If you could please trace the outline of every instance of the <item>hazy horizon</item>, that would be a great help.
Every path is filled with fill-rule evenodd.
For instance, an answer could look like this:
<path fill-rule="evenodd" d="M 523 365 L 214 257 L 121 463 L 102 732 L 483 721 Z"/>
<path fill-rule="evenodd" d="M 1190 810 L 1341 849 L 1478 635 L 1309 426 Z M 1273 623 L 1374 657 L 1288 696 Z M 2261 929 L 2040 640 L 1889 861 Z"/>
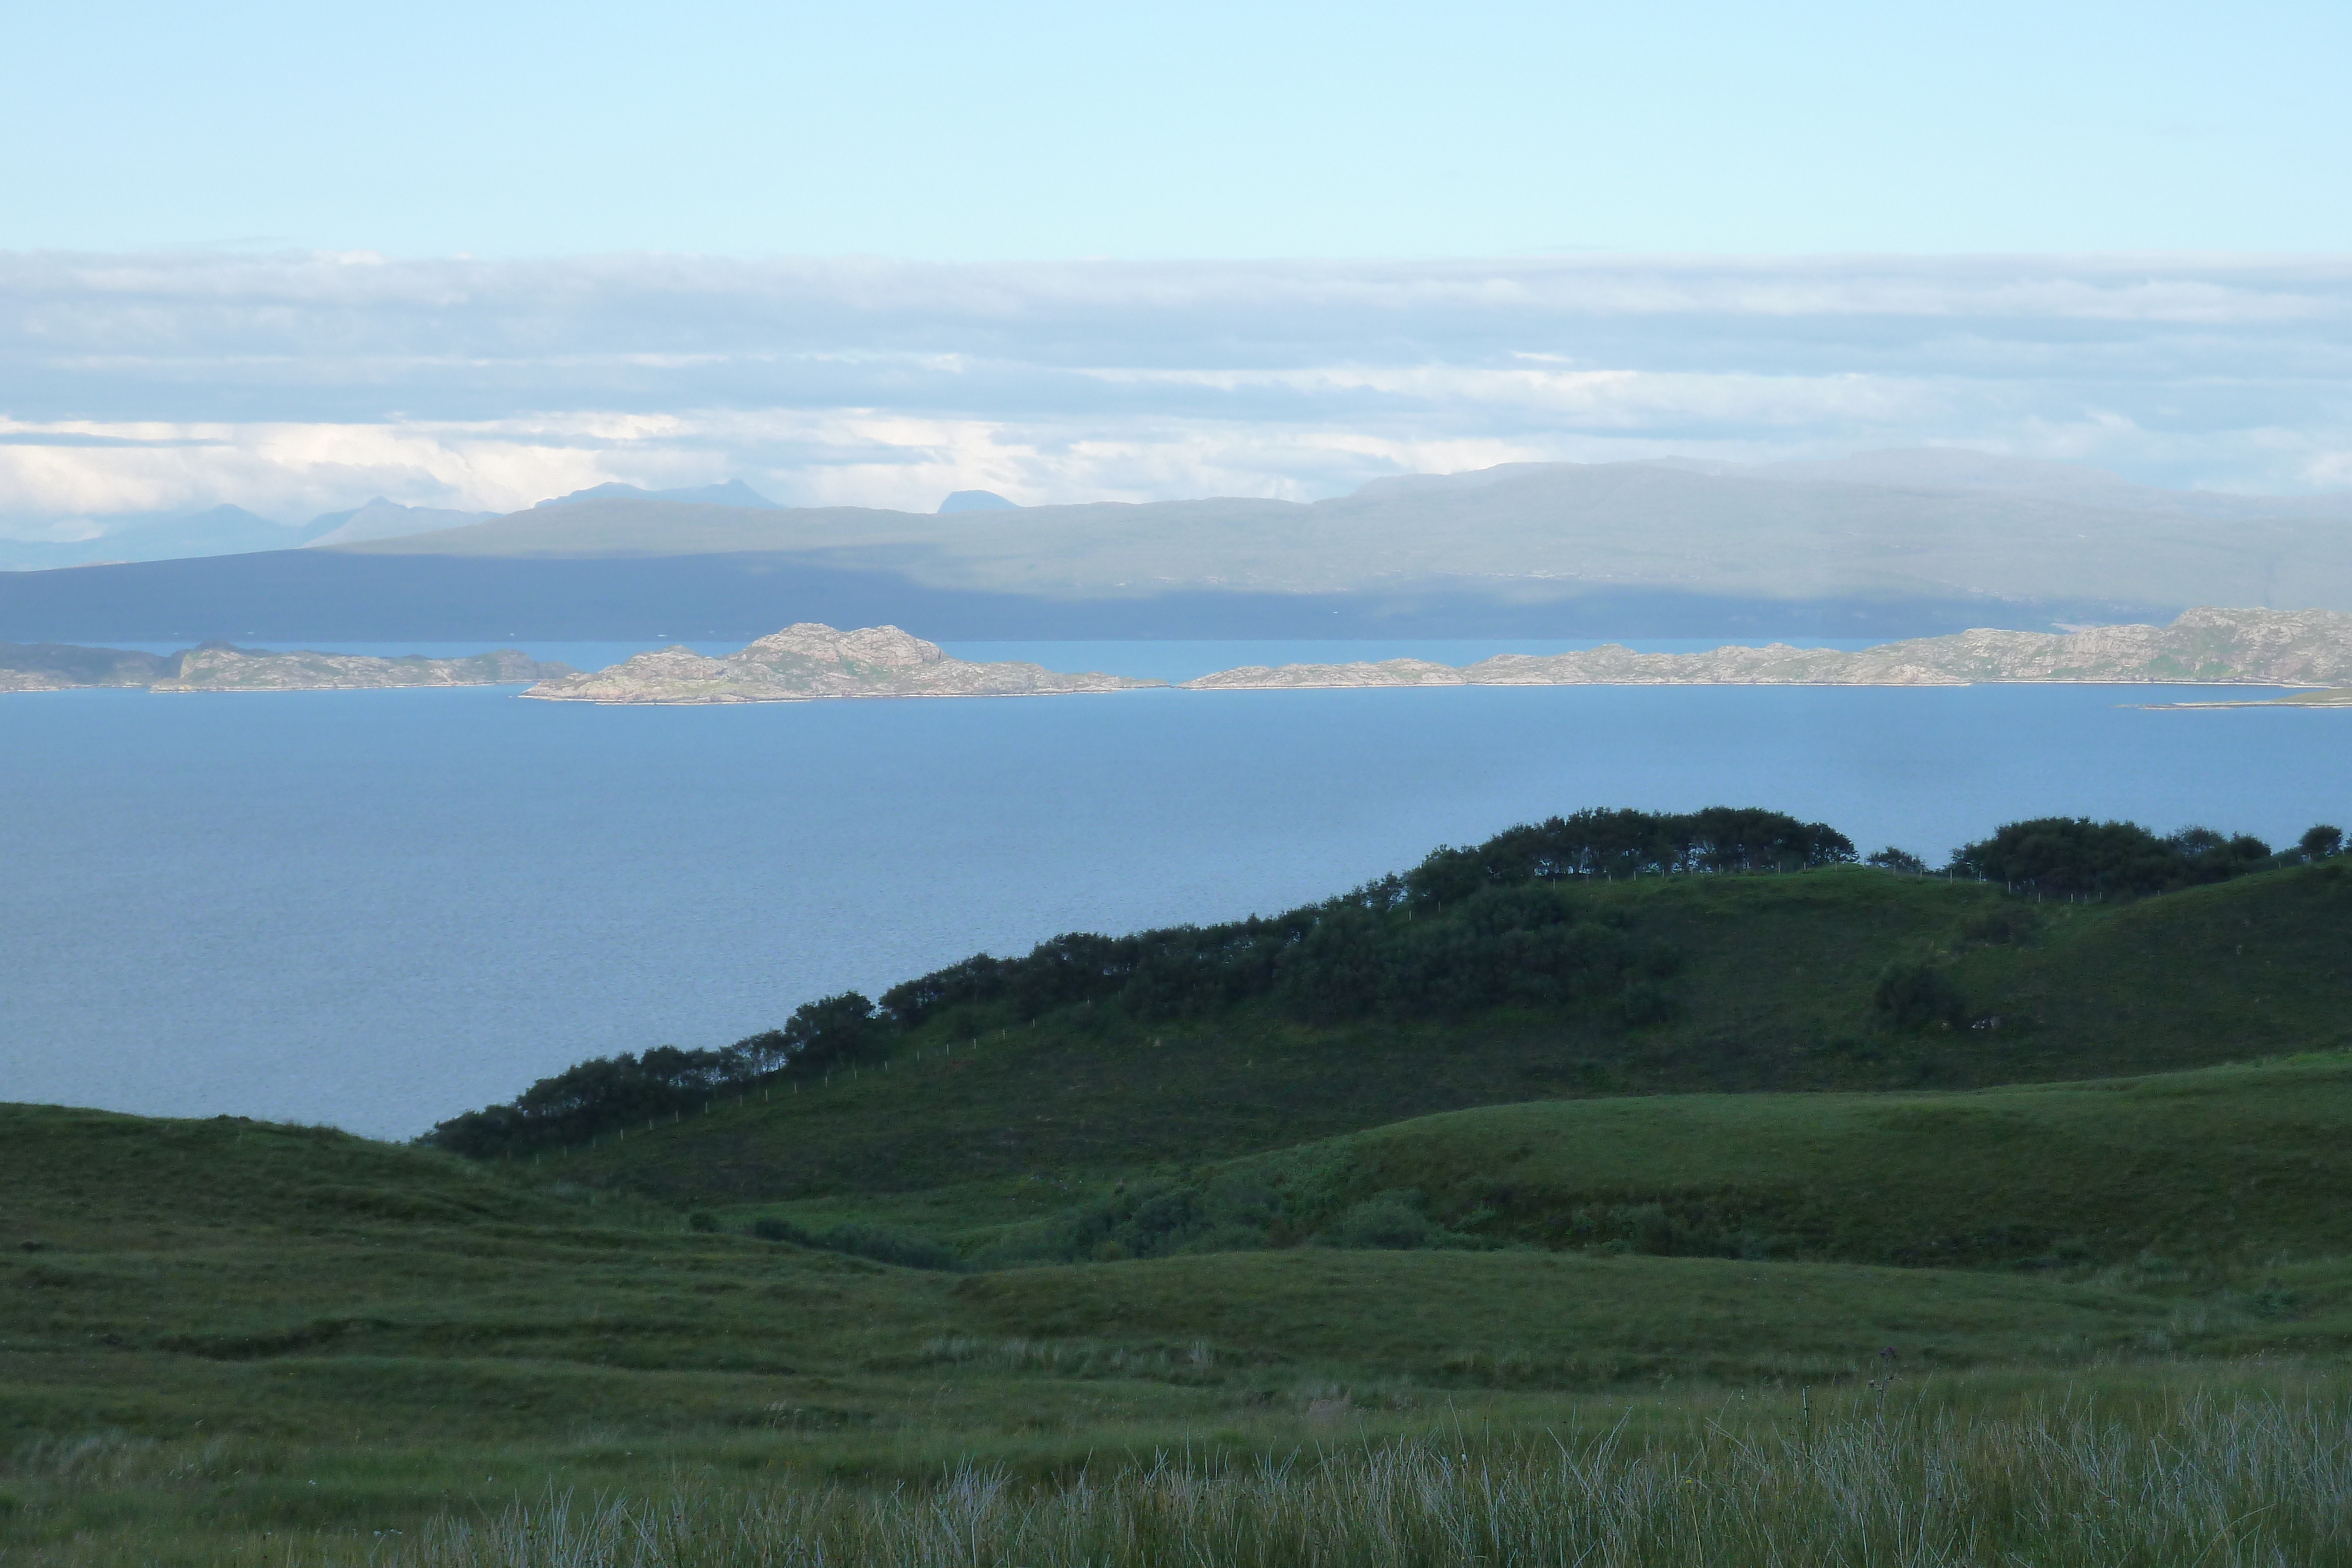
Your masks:
<path fill-rule="evenodd" d="M 1583 256 L 1500 262 L 936 264 L 633 256 L 519 262 L 183 252 L 143 256 L 1 255 L 0 537 L 67 539 L 104 532 L 111 521 L 234 505 L 289 524 L 370 501 L 500 513 L 605 482 L 663 488 L 740 479 L 782 506 L 856 505 L 929 512 L 951 490 L 991 489 L 1023 504 L 1229 496 L 1311 500 L 1383 477 L 1535 461 L 1796 461 L 1932 444 L 2103 467 L 2143 485 L 2301 495 L 2352 486 L 2352 258 L 2254 261 L 2110 257 L 1723 259 Z"/>

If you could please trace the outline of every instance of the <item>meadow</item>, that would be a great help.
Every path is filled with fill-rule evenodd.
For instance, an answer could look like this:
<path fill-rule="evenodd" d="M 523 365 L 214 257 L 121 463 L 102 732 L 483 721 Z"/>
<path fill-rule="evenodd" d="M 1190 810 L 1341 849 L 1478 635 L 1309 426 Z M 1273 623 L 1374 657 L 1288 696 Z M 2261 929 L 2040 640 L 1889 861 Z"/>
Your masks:
<path fill-rule="evenodd" d="M 2352 1563 L 2351 1072 L 2341 940 L 2352 883 L 2331 859 L 2131 901 L 2036 902 L 1993 886 L 1842 865 L 1792 873 L 1642 878 L 1580 891 L 1580 918 L 1675 948 L 1669 1007 L 1596 1008 L 1589 993 L 1454 1017 L 1301 1018 L 1265 995 L 1166 1019 L 1088 996 L 1026 1016 L 950 1009 L 851 1061 L 584 1142 L 485 1159 L 291 1125 L 0 1107 L 0 1562 L 501 1563 Z M 1949 1018 L 1890 1009 L 1885 977 L 1927 966 L 1968 1006 Z"/>

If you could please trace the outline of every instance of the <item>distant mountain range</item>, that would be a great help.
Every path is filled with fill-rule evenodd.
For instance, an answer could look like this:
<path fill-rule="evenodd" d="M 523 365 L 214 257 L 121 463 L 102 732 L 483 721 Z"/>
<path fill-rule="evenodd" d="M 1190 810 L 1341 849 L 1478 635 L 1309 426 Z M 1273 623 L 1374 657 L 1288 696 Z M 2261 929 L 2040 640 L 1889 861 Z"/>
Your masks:
<path fill-rule="evenodd" d="M 232 505 L 195 513 L 144 515 L 92 538 L 66 541 L 0 539 L 0 570 L 21 571 L 119 562 L 145 562 L 354 544 L 476 524 L 497 515 L 486 512 L 406 507 L 380 497 L 357 508 L 324 514 L 300 525 L 279 524 Z"/>
<path fill-rule="evenodd" d="M 45 638 L 735 636 L 796 621 L 912 624 L 934 636 L 1924 636 L 1981 625 L 2022 630 L 2165 619 L 2193 603 L 2352 610 L 2352 495 L 2258 498 L 2144 487 L 2095 469 L 1940 450 L 1869 454 L 1838 462 L 1745 465 L 1691 459 L 1595 465 L 1518 463 L 1466 474 L 1393 476 L 1323 502 L 1231 498 L 908 511 L 777 507 L 740 483 L 667 493 L 606 485 L 486 521 L 376 503 L 306 526 L 312 566 L 266 554 L 0 577 L 0 635 Z"/>
<path fill-rule="evenodd" d="M 410 507 L 378 497 L 358 507 L 323 514 L 301 524 L 281 524 L 231 505 L 198 512 L 150 514 L 118 519 L 104 532 L 73 541 L 0 539 L 0 571 L 45 570 L 70 566 L 181 559 L 304 548 L 335 548 L 462 528 L 499 515 L 486 511 Z M 778 505 L 737 478 L 719 485 L 653 490 L 619 483 L 603 484 L 537 503 L 542 508 L 593 500 L 626 499 L 772 509 Z"/>

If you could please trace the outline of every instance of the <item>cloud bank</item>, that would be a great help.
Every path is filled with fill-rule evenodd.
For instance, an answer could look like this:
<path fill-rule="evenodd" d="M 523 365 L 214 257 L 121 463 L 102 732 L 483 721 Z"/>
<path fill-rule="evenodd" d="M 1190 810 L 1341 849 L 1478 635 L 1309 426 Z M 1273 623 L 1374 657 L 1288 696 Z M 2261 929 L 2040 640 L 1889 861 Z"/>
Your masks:
<path fill-rule="evenodd" d="M 950 489 L 989 488 L 1025 503 L 1237 495 L 1315 498 L 1395 472 L 1457 470 L 1507 461 L 1693 455 L 1760 461 L 1936 443 L 2103 465 L 2146 483 L 2286 494 L 2352 486 L 2352 259 L 2042 258 L 1737 260 L 1573 256 L 1494 262 L 922 264 L 867 259 L 742 261 L 652 255 L 510 263 L 320 254 L 111 256 L 0 254 L 0 532 L 75 538 L 127 517 L 232 504 L 289 522 L 368 500 L 503 510 L 611 479 L 657 487 L 742 478 L 782 502 L 930 508 Z"/>

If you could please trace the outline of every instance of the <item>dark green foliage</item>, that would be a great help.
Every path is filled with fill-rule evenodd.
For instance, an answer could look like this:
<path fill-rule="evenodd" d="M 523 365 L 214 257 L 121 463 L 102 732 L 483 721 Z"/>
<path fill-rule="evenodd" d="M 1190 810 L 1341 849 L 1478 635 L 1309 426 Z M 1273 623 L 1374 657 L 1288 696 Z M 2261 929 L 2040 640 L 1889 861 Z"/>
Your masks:
<path fill-rule="evenodd" d="M 1124 1183 L 1108 1197 L 1075 1208 L 1036 1241 L 1006 1248 L 992 1262 L 1109 1260 L 1165 1256 L 1186 1252 L 1243 1250 L 1289 1239 L 1289 1203 L 1272 1185 L 1245 1178 L 1204 1186 L 1185 1181 Z"/>
<path fill-rule="evenodd" d="M 738 1090 L 754 1077 L 750 1060 L 737 1048 L 691 1051 L 663 1045 L 641 1053 L 592 1059 L 532 1084 L 512 1103 L 467 1113 L 440 1124 L 424 1141 L 457 1153 L 483 1157 L 579 1141 L 629 1125 L 669 1119 L 697 1110 L 718 1093 Z"/>
<path fill-rule="evenodd" d="M 1971 943 L 2021 946 L 2031 942 L 2043 926 L 2041 910 L 2032 904 L 2005 900 L 1965 923 L 1959 931 L 1963 940 Z"/>
<path fill-rule="evenodd" d="M 1285 1248 L 1302 1244 L 1347 1249 L 1492 1248 L 1496 1243 L 1440 1224 L 1430 1217 L 1420 1192 L 1403 1188 L 1382 1190 L 1351 1202 L 1344 1194 L 1346 1172 L 1277 1157 L 1258 1166 L 1229 1169 L 1209 1176 L 1121 1183 L 1113 1194 L 1067 1209 L 1046 1228 L 990 1248 L 978 1260 L 982 1267 L 1006 1267 L 1038 1262 L 1105 1261 Z"/>
<path fill-rule="evenodd" d="M 1874 989 L 1872 1000 L 1874 1017 L 1885 1028 L 1906 1030 L 1960 1027 L 1968 1021 L 1968 1000 L 1944 972 L 1926 964 L 1899 965 L 1884 973 Z"/>
<path fill-rule="evenodd" d="M 1654 991 L 1626 1001 L 1629 979 L 1671 973 L 1675 956 L 1587 922 L 1561 883 L 1670 874 L 1797 870 L 1853 860 L 1852 841 L 1826 825 L 1753 809 L 1713 808 L 1687 815 L 1595 810 L 1513 828 L 1475 848 L 1439 848 L 1410 873 L 1379 879 L 1339 897 L 1269 918 L 1151 931 L 1124 937 L 1067 933 L 1013 960 L 980 956 L 886 991 L 884 1010 L 910 1029 L 956 1007 L 1018 1021 L 1076 1002 L 1114 1000 L 1143 1020 L 1198 1017 L 1256 997 L 1274 996 L 1297 1018 L 1325 1019 L 1383 1013 L 1450 1018 L 1497 1005 L 1554 1006 L 1601 998 L 1642 1020 L 1663 1015 Z"/>
<path fill-rule="evenodd" d="M 847 991 L 798 1007 L 782 1030 L 774 1032 L 781 1041 L 777 1053 L 782 1062 L 810 1071 L 827 1071 L 875 1054 L 886 1045 L 886 1038 L 871 1000 L 856 991 Z M 753 1038 L 765 1041 L 769 1035 Z"/>
<path fill-rule="evenodd" d="M 2004 884 L 2017 891 L 2058 897 L 2139 897 L 2231 878 L 2274 863 L 2269 845 L 2251 835 L 2223 836 L 2210 830 L 2190 827 L 2164 838 L 2129 821 L 2095 822 L 2086 818 L 2047 818 L 2007 824 L 1989 839 L 1962 846 L 1953 853 L 1952 872 Z"/>
<path fill-rule="evenodd" d="M 1883 869 L 1911 874 L 1924 874 L 1927 869 L 1926 862 L 1919 856 L 1894 846 L 1886 846 L 1866 857 L 1865 863 Z"/>
<path fill-rule="evenodd" d="M 1686 814 L 1593 810 L 1512 828 L 1474 848 L 1440 848 L 1403 879 L 1405 894 L 1417 904 L 1459 902 L 1482 887 L 1576 878 L 1612 879 L 1656 874 L 1801 870 L 1854 860 L 1852 841 L 1824 823 L 1804 823 L 1780 812 L 1717 807 Z"/>
<path fill-rule="evenodd" d="M 1658 998 L 1647 991 L 1628 1009 L 1636 981 L 1672 975 L 1681 956 L 1662 939 L 1635 937 L 1606 917 L 1596 918 L 1570 888 L 1524 885 L 1480 887 L 1454 907 L 1423 915 L 1341 908 L 1313 926 L 1276 965 L 1274 993 L 1290 1015 L 1309 1021 L 1332 1021 L 1377 1014 L 1457 1019 L 1497 1005 L 1556 1009 L 1596 1006 L 1632 1011 L 1647 1022 L 1663 1011 Z"/>
<path fill-rule="evenodd" d="M 2304 861 L 2315 861 L 2331 857 L 2342 852 L 2344 835 L 2342 829 L 2327 824 L 2318 824 L 2306 831 L 2299 840 L 2298 850 Z"/>
<path fill-rule="evenodd" d="M 1414 926 L 1408 915 L 1378 893 L 1347 897 L 1278 916 L 1210 926 L 1184 926 L 1117 937 L 1069 933 L 1041 944 L 1024 959 L 1000 960 L 982 956 L 891 989 L 883 1000 L 889 1012 L 911 1029 L 954 1007 L 993 1020 L 1020 1021 L 1078 1003 L 1115 1002 L 1134 1018 L 1149 1021 L 1202 1016 L 1247 1000 L 1273 995 L 1296 1017 L 1328 1018 L 1384 1009 L 1442 1017 L 1511 1000 L 1510 983 L 1498 967 L 1527 955 L 1548 975 L 1577 961 L 1565 950 L 1537 956 L 1510 934 L 1563 923 L 1570 911 L 1556 904 L 1513 912 L 1493 910 L 1475 930 L 1437 920 Z M 1465 957 L 1475 967 L 1465 971 L 1455 960 Z"/>
<path fill-rule="evenodd" d="M 1351 1248 L 1401 1250 L 1428 1246 L 1437 1229 L 1423 1211 L 1420 1194 L 1409 1190 L 1381 1194 L 1349 1207 L 1341 1216 L 1334 1237 L 1339 1244 Z"/>
<path fill-rule="evenodd" d="M 655 1123 L 698 1112 L 722 1095 L 735 1095 L 793 1069 L 815 1073 L 865 1056 L 882 1045 L 886 1037 L 866 998 L 850 991 L 801 1006 L 782 1030 L 770 1030 L 718 1050 L 684 1050 L 672 1046 L 584 1061 L 532 1085 L 509 1104 L 493 1106 L 439 1124 L 423 1141 L 459 1154 L 483 1157 L 562 1146 L 642 1123 Z"/>

